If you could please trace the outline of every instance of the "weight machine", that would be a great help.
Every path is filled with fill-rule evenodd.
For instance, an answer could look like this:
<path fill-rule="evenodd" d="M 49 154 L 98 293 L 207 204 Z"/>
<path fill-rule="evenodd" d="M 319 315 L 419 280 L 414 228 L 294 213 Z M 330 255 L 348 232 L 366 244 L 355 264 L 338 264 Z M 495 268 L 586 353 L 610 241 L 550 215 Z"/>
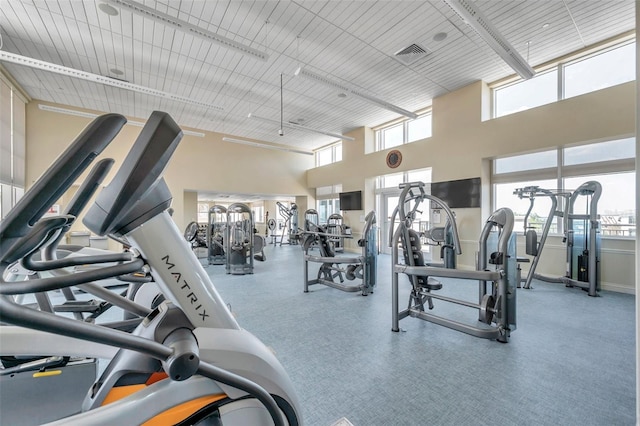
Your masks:
<path fill-rule="evenodd" d="M 288 243 L 292 245 L 297 244 L 299 239 L 298 230 L 298 208 L 296 204 L 292 203 L 290 208 L 288 208 L 283 204 L 277 200 L 278 212 L 283 218 L 285 222 L 282 231 L 282 235 L 280 241 L 280 246 L 282 246 L 284 241 L 285 233 L 287 233 Z"/>
<path fill-rule="evenodd" d="M 227 210 L 227 220 L 225 238 L 226 268 L 226 273 L 236 275 L 253 274 L 254 245 L 253 243 L 254 227 L 253 216 L 251 210 L 247 205 L 240 203 L 234 203 L 229 206 Z"/>
<path fill-rule="evenodd" d="M 224 236 L 227 223 L 227 217 L 226 219 L 227 210 L 224 206 L 218 205 L 214 205 L 209 209 L 208 216 L 207 238 L 208 246 L 208 263 L 211 265 L 224 265 L 226 261 L 226 255 L 224 247 Z"/>
<path fill-rule="evenodd" d="M 456 269 L 457 261 L 454 243 L 453 228 L 450 220 L 447 218 L 445 226 L 435 227 L 425 230 L 419 234 L 421 241 L 428 245 L 438 247 L 440 248 L 440 258 L 443 262 L 426 262 L 425 266 L 437 266 L 452 269 Z"/>
<path fill-rule="evenodd" d="M 327 220 L 327 226 L 326 226 L 328 234 L 334 234 L 335 236 L 330 238 L 330 240 L 333 244 L 333 248 L 335 252 L 344 252 L 344 237 L 341 235 L 350 235 L 351 231 L 349 227 L 345 226 L 343 223 L 343 216 L 339 214 L 335 213 L 329 216 Z"/>
<path fill-rule="evenodd" d="M 513 193 L 522 199 L 526 198 L 530 199 L 530 206 L 524 219 L 525 251 L 527 255 L 533 256 L 532 262 L 523 287 L 529 290 L 533 278 L 552 283 L 563 283 L 568 287 L 578 287 L 586 291 L 589 296 L 597 296 L 600 289 L 600 272 L 599 268 L 600 256 L 600 225 L 597 210 L 597 204 L 602 192 L 601 184 L 596 181 L 587 181 L 572 192 L 544 189 L 534 186 L 515 189 Z M 553 278 L 542 275 L 536 273 L 537 266 L 553 220 L 555 216 L 562 218 L 564 234 L 562 242 L 566 244 L 566 266 L 565 277 Z M 536 197 L 548 197 L 552 203 L 539 240 L 537 233 L 529 223 L 529 217 L 534 205 Z M 586 197 L 587 202 L 584 214 L 575 213 L 576 202 L 580 196 Z M 558 209 L 558 197 L 563 198 L 562 206 Z"/>
<path fill-rule="evenodd" d="M 412 227 L 419 206 L 424 200 L 429 200 L 439 205 L 446 213 L 450 222 L 454 248 L 457 254 L 461 254 L 461 248 L 454 216 L 448 206 L 440 199 L 425 193 L 423 182 L 400 183 L 401 193 L 398 204 L 391 217 L 392 224 L 398 216 L 400 225 L 394 230 L 390 230 L 389 243 L 392 248 L 392 331 L 400 332 L 399 321 L 409 316 L 428 321 L 478 337 L 497 340 L 506 343 L 510 337 L 510 332 L 516 329 L 516 286 L 519 281 L 519 270 L 517 269 L 515 236 L 512 232 L 513 224 L 513 212 L 507 208 L 498 209 L 486 221 L 480 236 L 476 270 L 472 271 L 429 266 L 425 266 L 419 235 Z M 478 281 L 478 304 L 434 293 L 443 288 L 443 284 L 433 277 L 452 278 Z M 464 323 L 425 311 L 425 304 L 429 310 L 434 309 L 433 299 L 440 300 L 477 309 L 479 313 L 478 319 L 484 326 Z M 399 310 L 399 274 L 406 274 L 412 286 L 407 309 Z M 402 248 L 404 263 L 399 263 L 399 253 Z M 487 283 L 492 283 L 489 290 Z"/>
<path fill-rule="evenodd" d="M 307 209 L 304 214 L 305 224 L 305 231 L 309 231 L 312 230 L 308 227 L 311 225 L 319 226 L 319 215 L 316 209 Z"/>
<path fill-rule="evenodd" d="M 184 236 L 185 240 L 189 243 L 192 250 L 197 257 L 200 258 L 200 249 L 204 248 L 205 250 L 207 247 L 207 224 L 199 224 L 195 221 L 191 221 L 186 227 L 184 232 Z"/>
<path fill-rule="evenodd" d="M 363 238 L 359 240 L 358 244 L 362 251 L 361 257 L 336 256 L 330 239 L 335 237 L 336 233 L 328 233 L 326 228 L 306 220 L 305 227 L 309 230 L 303 231 L 304 293 L 309 292 L 309 286 L 316 284 L 321 284 L 348 292 L 355 292 L 360 291 L 364 297 L 373 292 L 377 278 L 377 232 L 375 211 L 371 211 L 366 215 L 363 231 Z M 309 279 L 309 262 L 321 264 L 316 279 Z M 316 245 L 320 248 L 320 256 L 309 255 L 310 248 Z M 357 278 L 362 282 L 354 284 L 345 284 L 345 278 L 349 281 L 353 281 Z M 352 238 L 352 235 L 340 235 L 341 238 Z"/>

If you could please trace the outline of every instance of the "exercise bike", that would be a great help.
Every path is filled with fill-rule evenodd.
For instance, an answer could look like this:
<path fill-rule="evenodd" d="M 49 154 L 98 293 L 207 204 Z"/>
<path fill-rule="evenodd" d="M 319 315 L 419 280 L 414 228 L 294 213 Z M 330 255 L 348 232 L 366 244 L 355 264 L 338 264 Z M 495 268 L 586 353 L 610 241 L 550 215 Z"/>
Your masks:
<path fill-rule="evenodd" d="M 117 265 L 99 267 L 106 261 L 98 255 L 42 261 L 42 270 L 54 270 L 79 264 L 93 264 L 97 268 L 72 274 L 39 278 L 21 282 L 0 282 L 0 313 L 2 321 L 19 327 L 0 328 L 2 348 L 16 354 L 91 356 L 113 358 L 102 375 L 88 391 L 80 412 L 51 424 L 153 424 L 300 425 L 300 409 L 291 381 L 271 351 L 255 337 L 238 325 L 168 213 L 171 195 L 161 175 L 182 136 L 182 132 L 168 114 L 154 111 L 113 180 L 99 195 L 84 220 L 85 226 L 98 235 L 109 235 L 127 243 L 132 249 L 120 255 Z M 8 296 L 52 290 L 133 273 L 146 268 L 168 300 L 150 312 L 132 334 L 19 306 Z M 56 161 L 44 184 L 32 187 L 0 226 L 1 267 L 3 271 L 17 261 L 28 259 L 44 249 L 72 224 L 75 216 L 67 215 L 40 219 L 49 206 L 67 189 L 100 151 L 88 150 L 81 143 L 73 146 Z M 115 135 L 120 129 L 109 129 Z M 112 346 L 118 348 L 114 357 Z"/>

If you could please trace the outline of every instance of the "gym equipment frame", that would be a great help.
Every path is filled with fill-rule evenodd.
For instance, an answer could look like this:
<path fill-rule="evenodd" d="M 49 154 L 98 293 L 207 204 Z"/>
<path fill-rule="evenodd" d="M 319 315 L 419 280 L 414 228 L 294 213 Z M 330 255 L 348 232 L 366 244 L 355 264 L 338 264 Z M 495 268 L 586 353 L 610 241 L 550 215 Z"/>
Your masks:
<path fill-rule="evenodd" d="M 343 224 L 343 216 L 339 214 L 335 213 L 328 216 L 326 228 L 328 234 L 335 234 L 335 236 L 330 238 L 330 240 L 333 244 L 333 248 L 335 252 L 344 252 L 344 239 L 343 234 L 349 235 L 346 228 Z"/>
<path fill-rule="evenodd" d="M 254 267 L 254 224 L 253 215 L 250 208 L 246 205 L 242 203 L 233 203 L 227 209 L 227 223 L 225 232 L 226 274 L 238 275 L 252 274 Z"/>
<path fill-rule="evenodd" d="M 422 258 L 421 254 L 414 251 L 418 246 L 415 242 L 415 232 L 411 228 L 415 214 L 421 202 L 429 200 L 437 204 L 447 215 L 451 224 L 456 253 L 461 254 L 459 237 L 453 213 L 443 201 L 426 193 L 422 182 L 400 184 L 401 193 L 398 204 L 391 217 L 391 223 L 395 223 L 396 215 L 400 221 L 395 231 L 391 230 L 389 243 L 392 248 L 392 331 L 400 332 L 399 321 L 409 316 L 421 319 L 478 337 L 497 340 L 504 343 L 508 342 L 511 331 L 516 330 L 516 286 L 519 281 L 515 250 L 515 234 L 512 234 L 513 222 L 513 212 L 507 208 L 498 209 L 487 220 L 480 236 L 476 271 L 472 271 L 416 265 Z M 431 311 L 434 307 L 433 299 L 444 301 L 470 307 L 479 310 L 479 321 L 485 323 L 486 327 L 468 324 L 433 314 L 425 311 L 425 303 Z M 478 304 L 437 294 L 433 291 L 442 289 L 442 284 L 432 277 L 478 280 Z M 401 311 L 399 307 L 399 274 L 407 274 L 412 286 L 408 307 Z M 496 234 L 494 228 L 499 230 L 497 245 L 497 251 L 489 252 L 491 236 Z M 405 264 L 398 263 L 401 246 L 404 253 Z M 486 285 L 491 282 L 490 292 Z"/>
<path fill-rule="evenodd" d="M 362 251 L 362 255 L 357 257 L 341 256 L 335 256 L 330 239 L 337 234 L 327 233 L 325 228 L 308 221 L 305 227 L 309 229 L 303 233 L 304 292 L 308 294 L 310 285 L 321 284 L 347 292 L 356 292 L 360 291 L 363 296 L 373 293 L 377 278 L 377 232 L 375 211 L 371 210 L 366 216 L 363 231 L 363 238 L 357 242 Z M 321 264 L 316 279 L 309 279 L 309 262 Z M 316 256 L 309 254 L 309 250 L 316 242 L 319 248 L 321 256 Z M 348 285 L 344 281 L 345 277 L 349 282 L 358 278 L 362 282 Z M 341 235 L 342 238 L 352 238 L 352 235 Z"/>
<path fill-rule="evenodd" d="M 226 215 L 227 211 L 226 207 L 219 205 L 215 205 L 209 208 L 208 217 L 207 237 L 208 249 L 208 263 L 211 265 L 224 265 L 226 261 L 226 256 L 224 244 L 224 238 L 227 221 Z"/>
<path fill-rule="evenodd" d="M 533 278 L 552 283 L 563 283 L 567 287 L 577 287 L 586 291 L 589 296 L 596 297 L 600 288 L 600 224 L 597 212 L 597 206 L 602 190 L 601 184 L 596 181 L 587 181 L 572 192 L 544 189 L 537 186 L 530 186 L 516 189 L 513 193 L 521 199 L 529 198 L 530 205 L 524 219 L 525 250 L 526 254 L 532 256 L 531 266 L 524 282 L 523 288 L 530 289 Z M 557 278 L 549 277 L 535 273 L 553 220 L 555 216 L 562 218 L 564 235 L 563 241 L 566 245 L 566 267 L 565 276 Z M 529 224 L 529 217 L 535 203 L 535 199 L 541 197 L 549 197 L 551 204 L 539 241 L 536 231 Z M 582 196 L 587 197 L 587 205 L 585 214 L 574 213 L 576 201 Z M 563 199 L 564 210 L 558 208 L 558 196 Z"/>
<path fill-rule="evenodd" d="M 298 208 L 296 204 L 292 202 L 291 208 L 287 208 L 285 205 L 278 201 L 276 203 L 279 213 L 283 218 L 285 222 L 282 231 L 280 242 L 280 246 L 282 246 L 284 242 L 285 232 L 287 235 L 287 240 L 288 244 L 293 245 L 298 244 L 299 240 L 298 227 Z"/>

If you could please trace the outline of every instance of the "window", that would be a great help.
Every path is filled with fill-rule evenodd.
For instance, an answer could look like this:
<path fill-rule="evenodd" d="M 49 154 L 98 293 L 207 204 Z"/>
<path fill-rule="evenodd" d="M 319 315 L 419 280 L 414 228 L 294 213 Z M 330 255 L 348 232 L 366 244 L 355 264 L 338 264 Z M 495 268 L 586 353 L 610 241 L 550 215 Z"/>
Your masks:
<path fill-rule="evenodd" d="M 494 103 L 495 107 L 494 116 L 499 117 L 557 101 L 557 70 L 553 70 L 526 80 L 504 87 L 495 89 L 494 94 Z"/>
<path fill-rule="evenodd" d="M 547 151 L 529 154 L 520 155 L 497 159 L 494 162 L 494 174 L 507 173 L 525 170 L 530 170 L 554 167 L 557 167 L 557 153 L 556 149 L 551 151 Z"/>
<path fill-rule="evenodd" d="M 584 145 L 564 148 L 563 153 L 564 158 L 563 165 L 573 165 L 590 163 L 604 161 L 609 161 L 623 159 L 634 158 L 635 154 L 635 138 L 629 138 L 601 143 Z"/>
<path fill-rule="evenodd" d="M 208 220 L 209 204 L 207 203 L 198 203 L 197 208 L 197 222 L 200 223 L 207 224 L 209 219 Z"/>
<path fill-rule="evenodd" d="M 384 149 L 391 148 L 402 144 L 404 140 L 404 128 L 403 123 L 395 126 L 388 128 L 382 130 L 382 140 L 384 144 Z"/>
<path fill-rule="evenodd" d="M 545 180 L 496 184 L 494 188 L 494 198 L 496 209 L 502 207 L 508 207 L 514 212 L 514 232 L 525 232 L 524 225 L 524 219 L 530 206 L 530 200 L 527 198 L 521 198 L 514 194 L 514 190 L 528 186 L 536 186 L 546 189 L 554 189 L 557 185 L 557 180 L 552 179 L 550 180 Z M 549 215 L 551 206 L 551 199 L 548 197 L 536 197 L 533 209 L 530 213 L 527 222 L 528 227 L 532 228 L 539 233 L 542 229 Z M 558 233 L 558 218 L 554 217 L 550 229 L 550 233 Z"/>
<path fill-rule="evenodd" d="M 601 235 L 615 237 L 635 237 L 635 201 L 636 197 L 635 176 L 635 138 L 625 138 L 610 141 L 560 148 L 555 150 L 496 159 L 492 176 L 494 208 L 509 207 L 514 211 L 516 221 L 515 229 L 523 232 L 523 221 L 530 204 L 528 199 L 521 199 L 513 193 L 514 189 L 529 186 L 534 186 L 559 192 L 572 192 L 582 184 L 591 180 L 599 182 L 602 187 L 602 193 L 597 205 L 598 213 L 601 220 Z M 539 230 L 546 221 L 551 206 L 549 197 L 540 196 L 535 198 L 534 208 L 529 216 L 528 225 Z M 550 233 L 563 233 L 562 221 L 555 217 L 551 227 Z M 580 197 L 574 205 L 574 213 L 586 213 L 586 204 Z M 558 196 L 558 210 L 564 210 L 564 197 Z M 536 180 L 530 179 L 534 174 Z M 558 163 L 557 167 L 552 165 Z"/>
<path fill-rule="evenodd" d="M 598 52 L 560 62 L 551 70 L 537 75 L 533 78 L 528 80 L 522 80 L 493 88 L 493 116 L 497 118 L 545 104 L 591 92 L 597 90 L 635 80 L 635 42 L 625 41 L 612 48 L 604 49 Z"/>
<path fill-rule="evenodd" d="M 340 212 L 339 193 L 342 192 L 342 185 L 340 184 L 316 188 L 316 208 L 318 215 L 319 224 L 326 224 L 328 217 L 332 214 Z"/>
<path fill-rule="evenodd" d="M 252 206 L 251 210 L 252 210 L 253 219 L 254 223 L 264 223 L 264 205 L 261 205 L 257 206 Z"/>
<path fill-rule="evenodd" d="M 574 189 L 586 181 L 594 180 L 600 183 L 602 187 L 602 193 L 598 203 L 598 213 L 600 217 L 601 236 L 635 237 L 635 172 L 630 172 L 574 177 L 564 179 L 564 186 L 568 189 Z M 574 212 L 579 214 L 586 213 L 586 203 L 578 199 L 574 205 Z"/>
<path fill-rule="evenodd" d="M 635 80 L 635 43 L 630 43 L 591 57 L 568 64 L 564 67 L 564 77 L 565 81 L 564 90 L 564 97 L 567 98 L 598 90 L 604 88 Z"/>
<path fill-rule="evenodd" d="M 319 224 L 324 225 L 327 223 L 329 216 L 340 213 L 340 207 L 339 198 L 331 198 L 333 199 L 317 200 L 317 207 Z"/>
<path fill-rule="evenodd" d="M 422 139 L 430 137 L 432 134 L 432 124 L 431 115 L 429 114 L 407 122 L 407 134 L 408 132 L 407 142 L 411 142 Z"/>
<path fill-rule="evenodd" d="M 383 126 L 377 129 L 375 133 L 376 141 L 376 150 L 384 150 L 404 144 L 431 137 L 432 133 L 432 116 L 430 112 L 420 116 L 413 120 L 405 120 L 399 123 L 396 122 L 388 126 Z"/>
<path fill-rule="evenodd" d="M 399 173 L 395 174 L 391 174 L 380 177 L 380 188 L 398 188 L 399 184 L 404 182 L 404 173 Z"/>
<path fill-rule="evenodd" d="M 327 165 L 335 162 L 342 161 L 342 142 L 338 142 L 333 144 L 315 151 L 316 167 Z"/>
<path fill-rule="evenodd" d="M 0 219 L 3 219 L 24 193 L 26 180 L 25 175 L 25 150 L 26 102 L 9 82 L 0 77 Z"/>

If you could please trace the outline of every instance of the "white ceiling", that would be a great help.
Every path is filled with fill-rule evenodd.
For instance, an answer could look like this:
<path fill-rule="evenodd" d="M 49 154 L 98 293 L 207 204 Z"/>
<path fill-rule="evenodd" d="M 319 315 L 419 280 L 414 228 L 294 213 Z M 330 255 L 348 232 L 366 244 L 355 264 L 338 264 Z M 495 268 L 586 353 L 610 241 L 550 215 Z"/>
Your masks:
<path fill-rule="evenodd" d="M 280 121 L 280 74 L 283 80 L 284 120 L 336 133 L 343 133 L 362 126 L 374 126 L 398 118 L 398 114 L 351 95 L 339 98 L 340 91 L 293 74 L 299 66 L 410 111 L 417 111 L 430 105 L 433 98 L 480 79 L 490 82 L 515 73 L 493 50 L 442 1 L 340 1 L 249 1 L 231 0 L 209 1 L 137 0 L 145 6 L 269 54 L 266 62 L 189 34 L 185 31 L 133 13 L 112 3 L 120 13 L 113 17 L 99 10 L 100 1 L 59 0 L 55 1 L 3 0 L 0 9 L 0 30 L 2 50 L 104 76 L 116 77 L 134 84 L 179 95 L 201 103 L 222 107 L 223 111 L 127 90 L 5 62 L 4 66 L 32 98 L 105 112 L 117 112 L 144 120 L 154 109 L 168 111 L 181 126 L 287 145 L 297 149 L 311 150 L 332 142 L 335 138 L 285 128 L 285 136 L 278 136 L 279 125 L 247 118 L 248 113 Z M 634 0 L 480 0 L 475 3 L 499 31 L 532 66 L 635 28 Z M 393 54 L 415 42 L 432 52 L 411 65 L 404 65 Z M 435 33 L 448 33 L 444 41 L 434 41 Z"/>

